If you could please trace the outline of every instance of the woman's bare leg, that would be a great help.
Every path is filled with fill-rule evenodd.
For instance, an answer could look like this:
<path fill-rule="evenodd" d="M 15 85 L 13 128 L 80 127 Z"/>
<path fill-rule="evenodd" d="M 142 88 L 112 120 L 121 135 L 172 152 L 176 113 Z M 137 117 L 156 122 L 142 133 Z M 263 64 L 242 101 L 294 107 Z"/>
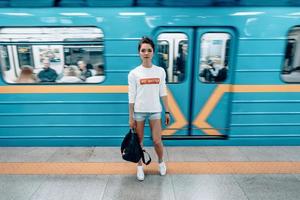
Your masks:
<path fill-rule="evenodd" d="M 161 121 L 160 119 L 156 119 L 154 120 L 150 120 L 150 125 L 152 136 L 153 141 L 155 150 L 159 160 L 159 162 L 162 162 L 163 160 L 163 144 L 161 138 L 161 129 L 162 131 L 161 125 Z"/>
<path fill-rule="evenodd" d="M 139 140 L 140 143 L 143 148 L 144 131 L 144 129 L 145 121 L 136 121 L 137 127 L 136 125 L 136 130 Z M 138 165 L 142 165 L 142 160 L 140 160 L 138 164 Z"/>

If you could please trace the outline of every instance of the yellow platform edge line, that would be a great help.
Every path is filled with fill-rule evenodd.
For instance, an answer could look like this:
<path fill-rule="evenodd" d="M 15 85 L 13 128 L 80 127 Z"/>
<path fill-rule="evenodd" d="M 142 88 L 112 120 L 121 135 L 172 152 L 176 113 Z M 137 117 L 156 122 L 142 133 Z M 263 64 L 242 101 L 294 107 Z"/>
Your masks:
<path fill-rule="evenodd" d="M 71 175 L 85 175 L 89 174 L 102 175 L 117 175 L 136 174 L 136 164 L 124 162 L 110 162 L 104 163 L 100 162 L 96 163 L 80 163 L 58 162 L 6 162 L 8 163 L 2 162 L 0 165 L 0 175 L 48 175 L 52 174 Z M 167 162 L 168 170 L 168 174 L 300 174 L 300 162 Z M 146 174 L 158 174 L 158 163 L 151 163 L 150 165 L 144 167 Z"/>

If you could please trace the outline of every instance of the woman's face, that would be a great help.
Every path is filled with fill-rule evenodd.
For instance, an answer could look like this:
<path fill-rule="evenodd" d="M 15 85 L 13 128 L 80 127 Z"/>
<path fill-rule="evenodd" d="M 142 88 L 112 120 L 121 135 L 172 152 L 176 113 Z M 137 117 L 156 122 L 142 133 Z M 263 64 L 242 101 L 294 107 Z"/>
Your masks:
<path fill-rule="evenodd" d="M 144 43 L 141 46 L 140 51 L 139 53 L 142 60 L 148 62 L 146 61 L 151 61 L 153 57 L 153 49 L 150 44 Z"/>

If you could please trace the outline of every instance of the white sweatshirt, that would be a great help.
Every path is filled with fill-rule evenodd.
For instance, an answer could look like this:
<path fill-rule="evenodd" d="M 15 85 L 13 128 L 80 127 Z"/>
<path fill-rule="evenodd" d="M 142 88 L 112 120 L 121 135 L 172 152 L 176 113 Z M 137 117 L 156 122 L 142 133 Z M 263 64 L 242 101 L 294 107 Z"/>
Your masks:
<path fill-rule="evenodd" d="M 134 112 L 161 112 L 162 110 L 160 101 L 160 97 L 167 96 L 166 84 L 165 81 L 166 75 L 164 69 L 160 67 L 154 65 L 150 68 L 146 68 L 141 65 L 130 71 L 128 78 L 129 90 L 128 94 L 129 98 L 129 103 L 134 103 Z"/>

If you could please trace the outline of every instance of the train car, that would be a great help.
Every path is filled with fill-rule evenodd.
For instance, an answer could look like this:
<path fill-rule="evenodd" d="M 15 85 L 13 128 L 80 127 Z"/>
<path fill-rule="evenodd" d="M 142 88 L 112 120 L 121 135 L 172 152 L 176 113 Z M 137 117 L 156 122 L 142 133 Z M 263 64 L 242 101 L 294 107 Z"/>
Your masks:
<path fill-rule="evenodd" d="M 0 91 L 0 146 L 117 146 L 128 130 L 128 87 L 127 76 L 129 71 L 140 64 L 137 45 L 142 36 L 151 36 L 156 44 L 154 63 L 165 69 L 167 77 L 168 96 L 172 118 L 171 125 L 163 127 L 163 137 L 165 145 L 300 145 L 300 16 L 299 7 L 287 6 L 284 0 L 276 7 L 249 5 L 249 1 L 191 1 L 186 8 L 186 1 L 121 1 L 53 1 L 37 1 L 35 5 L 26 6 L 26 1 L 12 0 L 0 5 L 0 62 L 1 68 Z M 152 145 L 148 126 L 145 137 L 145 145 Z M 81 65 L 90 72 L 89 76 L 81 77 Z"/>

